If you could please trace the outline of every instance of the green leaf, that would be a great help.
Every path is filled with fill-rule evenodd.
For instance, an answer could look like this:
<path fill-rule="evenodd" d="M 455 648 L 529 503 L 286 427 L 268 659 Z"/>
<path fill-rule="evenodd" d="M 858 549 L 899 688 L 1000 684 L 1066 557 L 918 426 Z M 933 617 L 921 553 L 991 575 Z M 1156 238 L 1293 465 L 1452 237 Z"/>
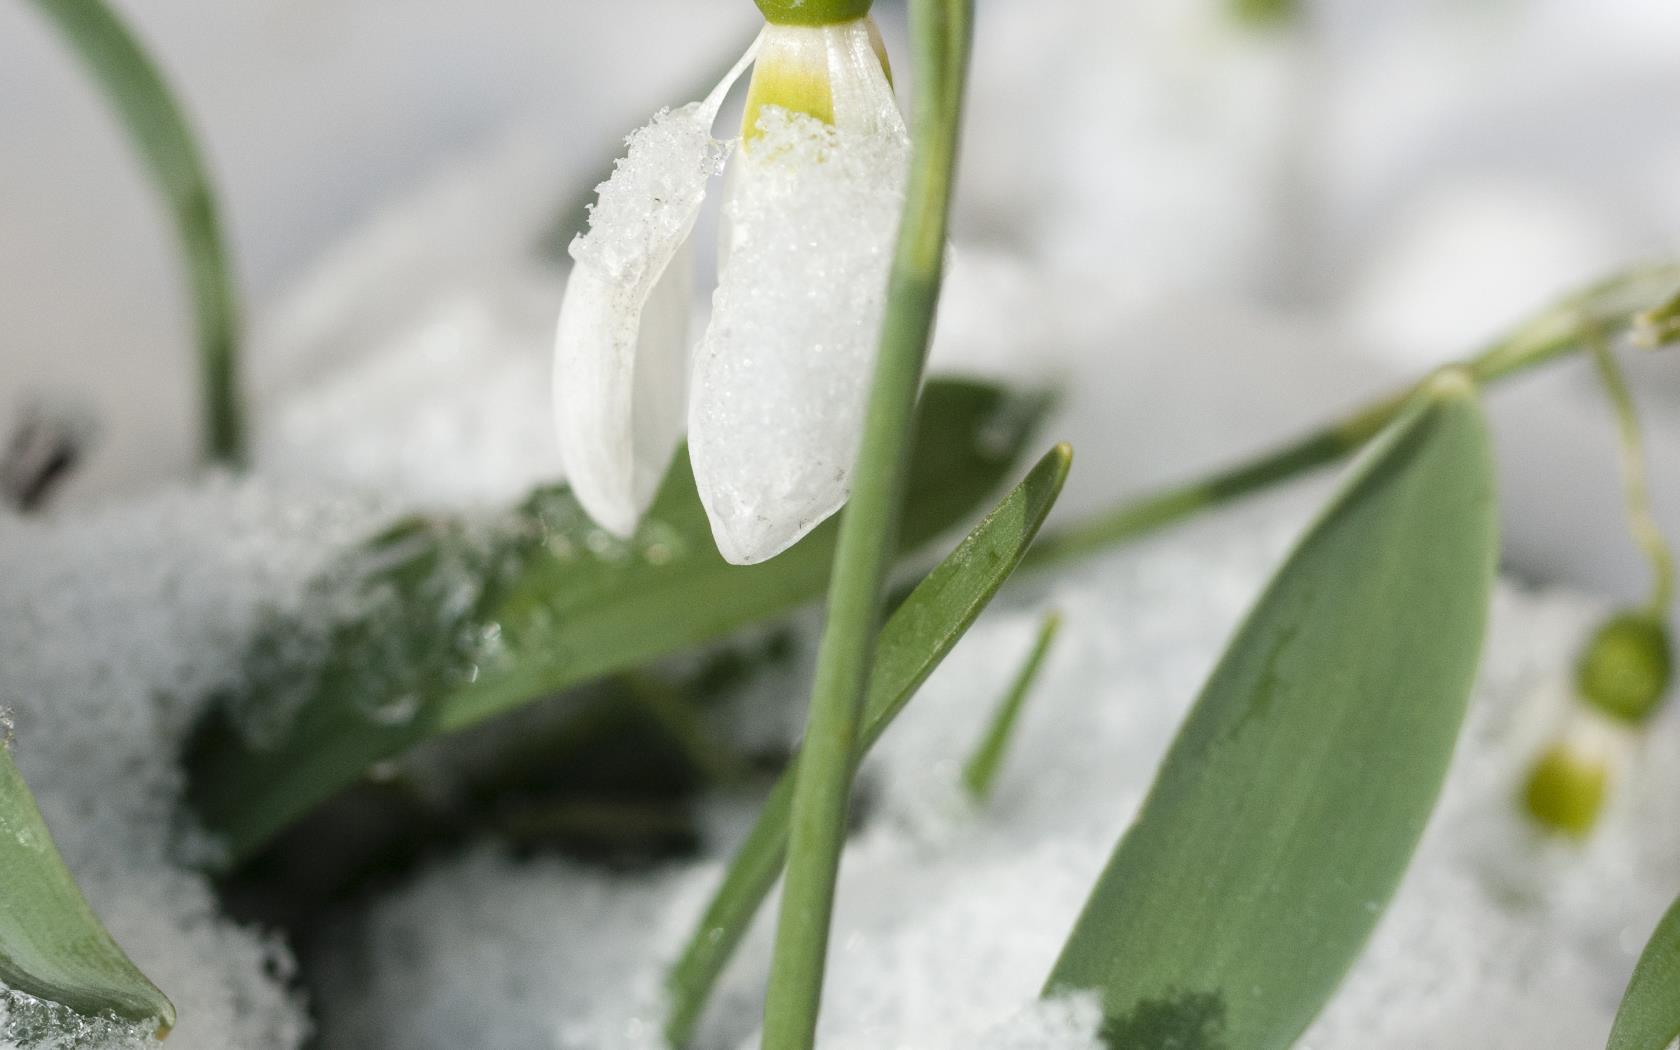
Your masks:
<path fill-rule="evenodd" d="M 186 262 L 196 313 L 204 435 L 208 455 L 220 461 L 237 462 L 244 454 L 244 419 L 238 385 L 239 304 L 211 183 L 188 123 L 163 77 L 134 35 L 102 0 L 32 0 L 82 58 L 122 122 L 171 213 Z"/>
<path fill-rule="evenodd" d="M 9 751 L 0 743 L 0 984 L 93 1017 L 107 1012 L 138 1023 L 157 1023 L 161 1032 L 174 1026 L 174 1006 L 131 962 L 100 923 L 73 880 Z"/>
<path fill-rule="evenodd" d="M 1022 713 L 1061 626 L 1061 614 L 1052 611 L 1044 620 L 1026 660 L 1009 687 L 976 751 L 964 768 L 963 781 L 972 798 L 978 802 L 984 802 L 990 797 Z"/>
<path fill-rule="evenodd" d="M 1375 444 L 1338 497 L 1300 543 L 1241 627 L 1182 728 L 1133 827 L 1122 838 L 1050 976 L 1045 993 L 1100 992 L 1109 1044 L 1133 1050 L 1263 1050 L 1290 1046 L 1313 1019 L 1361 950 L 1408 863 L 1442 786 L 1476 669 L 1497 553 L 1493 482 L 1485 424 L 1470 380 L 1456 371 L 1432 381 L 1412 408 Z"/>
<path fill-rule="evenodd" d="M 1677 901 L 1651 938 L 1634 972 L 1608 1041 L 1608 1050 L 1668 1050 L 1680 1037 L 1680 901 Z"/>
<path fill-rule="evenodd" d="M 867 692 L 858 752 L 866 754 L 927 678 L 962 637 L 1023 558 L 1060 493 L 1071 463 L 1071 449 L 1063 444 L 1048 453 L 996 509 L 907 597 L 882 628 Z M 784 867 L 795 773 L 791 764 L 771 793 L 752 831 L 740 848 L 667 982 L 672 1001 L 666 1036 L 674 1046 L 688 1041 L 713 985 Z"/>
<path fill-rule="evenodd" d="M 248 655 L 247 688 L 218 705 L 220 713 L 198 736 L 189 756 L 190 796 L 207 826 L 224 838 L 232 862 L 249 856 L 277 833 L 381 763 L 423 740 L 460 729 L 582 683 L 706 642 L 791 610 L 819 596 L 826 585 L 836 530 L 832 520 L 780 557 L 753 567 L 730 566 L 717 554 L 683 454 L 636 538 L 626 545 L 595 529 L 564 489 L 540 491 L 504 520 L 487 527 L 411 520 L 374 539 L 325 578 L 302 614 L 277 619 Z M 1046 403 L 970 382 L 932 382 L 924 393 L 901 549 L 911 550 L 965 520 L 1003 481 Z"/>

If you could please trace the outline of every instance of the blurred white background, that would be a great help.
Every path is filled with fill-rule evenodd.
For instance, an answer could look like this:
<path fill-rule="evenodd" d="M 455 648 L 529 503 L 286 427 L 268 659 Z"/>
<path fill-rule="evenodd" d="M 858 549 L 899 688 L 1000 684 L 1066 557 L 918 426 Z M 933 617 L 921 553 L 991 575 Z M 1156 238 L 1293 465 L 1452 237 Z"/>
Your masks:
<path fill-rule="evenodd" d="M 1207 0 L 984 0 L 951 305 L 943 323 L 947 360 L 1078 378 L 1065 426 L 1082 452 L 1070 505 L 1089 508 L 1297 430 L 1370 390 L 1466 351 L 1575 283 L 1680 247 L 1680 6 L 1669 0 L 1320 0 L 1283 31 L 1238 26 Z M 495 206 L 499 142 L 540 141 L 554 201 L 570 200 L 601 171 L 618 138 L 661 105 L 681 101 L 743 46 L 757 19 L 747 0 L 221 0 L 118 0 L 190 108 L 221 189 L 255 328 L 298 323 L 298 287 L 376 214 L 437 260 L 471 252 L 404 220 L 403 201 L 450 169 Z M 0 432 L 28 400 L 44 397 L 87 405 L 103 439 L 66 502 L 93 502 L 190 473 L 194 438 L 189 321 L 168 226 L 88 79 L 25 3 L 0 5 Z M 1587 369 L 1570 365 L 1497 397 L 1511 567 L 1523 573 L 1636 595 L 1644 577 L 1621 525 L 1610 427 Z M 1680 431 L 1680 358 L 1639 361 L 1639 387 L 1656 444 L 1658 500 L 1679 525 Z M 434 291 L 397 266 L 371 278 L 394 309 L 422 312 Z M 904 70 L 902 7 L 884 0 L 877 9 Z M 264 357 L 260 341 L 250 371 L 259 390 L 280 367 Z M 527 199 L 506 205 L 520 220 L 541 210 Z"/>

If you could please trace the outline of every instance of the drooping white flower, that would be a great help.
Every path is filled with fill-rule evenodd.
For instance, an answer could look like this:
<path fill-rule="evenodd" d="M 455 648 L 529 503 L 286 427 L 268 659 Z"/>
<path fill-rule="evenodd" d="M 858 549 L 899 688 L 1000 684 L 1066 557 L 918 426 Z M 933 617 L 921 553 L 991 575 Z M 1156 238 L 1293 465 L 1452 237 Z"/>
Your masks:
<path fill-rule="evenodd" d="M 591 214 L 590 229 L 570 246 L 575 263 L 562 307 L 554 368 L 557 423 L 567 477 L 583 507 L 606 530 L 628 536 L 650 504 L 687 424 L 695 478 L 719 549 L 733 563 L 750 564 L 774 557 L 839 508 L 847 496 L 880 326 L 908 156 L 908 141 L 871 20 L 860 17 L 830 24 L 771 24 L 705 101 L 662 113 L 635 134 Z M 695 351 L 693 393 L 688 390 L 693 262 L 691 234 L 710 179 L 730 164 L 719 248 L 720 274 L 709 324 Z M 741 143 L 717 141 L 711 130 L 725 94 L 756 59 Z"/>

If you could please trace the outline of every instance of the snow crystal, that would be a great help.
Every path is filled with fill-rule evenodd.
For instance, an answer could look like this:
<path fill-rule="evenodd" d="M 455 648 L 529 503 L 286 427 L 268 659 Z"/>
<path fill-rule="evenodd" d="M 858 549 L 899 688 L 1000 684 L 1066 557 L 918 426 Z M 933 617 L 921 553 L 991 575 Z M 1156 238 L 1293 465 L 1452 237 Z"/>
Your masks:
<path fill-rule="evenodd" d="M 627 155 L 618 161 L 612 178 L 598 187 L 599 198 L 589 213 L 590 230 L 573 241 L 570 252 L 578 262 L 597 266 L 621 286 L 650 285 L 660 274 L 643 272 L 650 260 L 664 261 L 670 252 L 660 246 L 683 240 L 691 228 L 710 179 L 720 172 L 731 151 L 731 144 L 711 138 L 709 106 L 693 102 L 678 109 L 661 111 L 652 122 L 627 138 Z"/>
<path fill-rule="evenodd" d="M 143 1050 L 157 1045 L 152 1039 L 152 1026 L 137 1025 L 108 1017 L 84 1017 L 60 1005 L 0 987 L 0 1050 Z"/>
<path fill-rule="evenodd" d="M 1298 494 L 1189 528 L 1084 568 L 1078 576 L 1028 580 L 979 624 L 881 744 L 861 780 L 862 831 L 851 842 L 843 875 L 822 1024 L 822 1046 L 841 1048 L 1095 1050 L 1098 1012 L 1090 1000 L 1037 1003 L 1040 986 L 1114 843 L 1141 803 L 1155 766 L 1217 653 L 1314 503 Z M 1523 773 L 1568 710 L 1566 660 L 1602 609 L 1577 597 L 1529 593 L 1506 584 L 1499 591 L 1486 663 L 1446 795 L 1400 893 L 1342 992 L 1302 1043 L 1318 1050 L 1409 1050 L 1420 1045 L 1526 1050 L 1536 1045 L 1587 1045 L 1602 1038 L 1643 939 L 1674 895 L 1680 839 L 1672 813 L 1680 772 L 1657 757 L 1673 750 L 1680 720 L 1667 716 L 1618 779 L 1615 807 L 1584 849 L 1539 836 L 1516 805 Z M 713 843 L 707 859 L 634 879 L 555 861 L 521 861 L 482 847 L 438 865 L 379 902 L 334 945 L 324 961 L 333 992 L 324 1012 L 326 1046 L 358 1046 L 380 1031 L 411 1050 L 458 1045 L 468 1030 L 481 1046 L 637 1050 L 657 1046 L 659 977 L 718 878 L 728 840 Z M 1000 691 L 1028 651 L 1045 609 L 1060 609 L 1065 625 L 1029 706 L 993 800 L 979 810 L 960 791 L 960 770 Z M 770 932 L 761 920 L 719 988 L 696 1045 L 717 1050 L 754 1045 Z"/>
<path fill-rule="evenodd" d="M 293 599 L 333 553 L 384 518 L 369 501 L 217 480 L 190 490 L 171 490 L 110 510 L 42 521 L 0 519 L 0 703 L 16 711 L 15 757 L 71 871 L 115 939 L 178 1007 L 179 1025 L 168 1045 L 189 1050 L 282 1050 L 300 1045 L 309 1025 L 289 986 L 294 962 L 283 943 L 225 919 L 208 880 L 191 867 L 194 837 L 178 806 L 181 781 L 174 759 L 204 701 L 233 680 L 253 633 L 266 612 Z M 19 1047 L 106 1047 L 97 1024 L 67 1043 L 39 1042 L 41 1013 L 14 996 L 5 1010 L 9 1036 Z"/>
<path fill-rule="evenodd" d="M 909 145 L 901 131 L 864 134 L 832 128 L 804 115 L 766 106 L 760 121 L 761 133 L 731 172 L 719 283 L 707 335 L 697 351 L 690 421 L 690 459 L 720 547 L 733 560 L 761 561 L 783 550 L 836 510 L 849 494 L 847 476 L 856 456 L 868 386 L 880 333 L 895 230 L 903 204 Z"/>

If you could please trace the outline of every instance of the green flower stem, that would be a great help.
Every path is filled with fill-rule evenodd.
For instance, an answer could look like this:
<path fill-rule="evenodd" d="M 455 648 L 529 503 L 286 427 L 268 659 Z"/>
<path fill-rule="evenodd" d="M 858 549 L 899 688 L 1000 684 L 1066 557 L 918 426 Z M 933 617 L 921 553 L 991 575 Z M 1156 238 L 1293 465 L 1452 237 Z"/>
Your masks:
<path fill-rule="evenodd" d="M 1207 477 L 1134 500 L 1044 537 L 1027 558 L 1027 566 L 1037 568 L 1072 560 L 1124 543 L 1340 460 L 1356 451 L 1400 414 L 1416 389 L 1415 385 L 1378 400 L 1293 441 Z M 1540 313 L 1462 365 L 1480 385 L 1492 384 L 1589 347 L 1601 334 L 1625 331 L 1637 316 L 1670 295 L 1680 276 L 1680 262 L 1634 269 L 1586 289 Z"/>
<path fill-rule="evenodd" d="M 1589 341 L 1593 358 L 1605 390 L 1611 402 L 1618 427 L 1626 509 L 1631 534 L 1651 565 L 1653 585 L 1649 608 L 1653 616 L 1664 616 L 1674 597 L 1675 581 L 1674 557 L 1654 515 L 1649 492 L 1647 462 L 1637 411 L 1630 388 L 1607 340 L 1596 338 Z"/>
<path fill-rule="evenodd" d="M 998 709 L 980 745 L 962 772 L 964 784 L 970 795 L 976 802 L 984 802 L 990 798 L 1020 717 L 1062 624 L 1060 613 L 1052 612 L 1044 618 L 1028 658 L 1016 676 Z"/>
<path fill-rule="evenodd" d="M 886 574 L 902 504 L 915 406 L 941 284 L 971 37 L 972 0 L 917 0 L 910 9 L 917 62 L 912 164 L 891 279 L 882 337 L 850 499 L 842 518 L 807 727 L 794 786 L 787 872 L 765 1005 L 763 1046 L 768 1050 L 808 1050 L 814 1043 L 836 880 L 846 827 L 862 706 L 871 666 Z"/>
<path fill-rule="evenodd" d="M 171 212 L 187 265 L 196 316 L 205 450 L 208 458 L 225 463 L 239 463 L 245 452 L 244 416 L 239 391 L 239 309 L 228 255 L 209 178 L 189 127 L 161 74 L 131 32 L 101 0 L 31 0 L 74 49 L 103 88 L 109 105 L 117 112 Z"/>

